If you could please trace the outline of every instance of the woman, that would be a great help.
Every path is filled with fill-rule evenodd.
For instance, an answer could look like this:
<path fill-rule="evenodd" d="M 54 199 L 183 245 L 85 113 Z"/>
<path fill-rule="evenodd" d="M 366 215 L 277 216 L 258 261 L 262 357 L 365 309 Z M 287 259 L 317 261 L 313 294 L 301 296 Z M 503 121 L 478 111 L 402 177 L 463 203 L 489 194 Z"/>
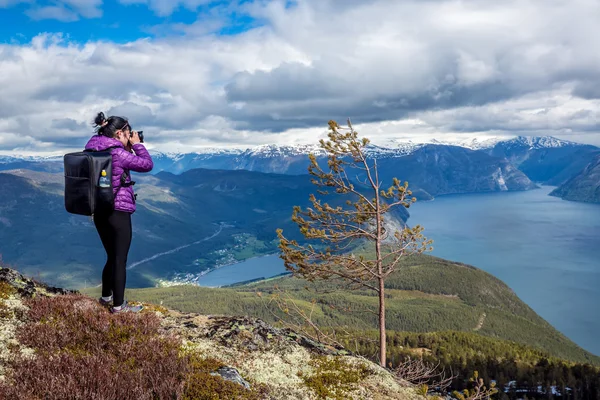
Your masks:
<path fill-rule="evenodd" d="M 132 132 L 128 122 L 125 118 L 114 116 L 107 118 L 101 111 L 94 120 L 97 134 L 90 139 L 84 148 L 91 150 L 100 151 L 111 148 L 112 162 L 112 182 L 115 199 L 114 210 L 108 213 L 94 215 L 94 222 L 107 255 L 107 260 L 102 273 L 102 296 L 99 300 L 102 305 L 109 306 L 112 301 L 111 313 L 132 312 L 140 312 L 143 307 L 129 305 L 124 299 L 124 295 L 126 279 L 126 263 L 132 237 L 131 215 L 136 209 L 135 196 L 131 182 L 129 171 L 142 172 L 148 172 L 152 170 L 153 164 L 152 158 L 141 142 L 137 131 Z"/>

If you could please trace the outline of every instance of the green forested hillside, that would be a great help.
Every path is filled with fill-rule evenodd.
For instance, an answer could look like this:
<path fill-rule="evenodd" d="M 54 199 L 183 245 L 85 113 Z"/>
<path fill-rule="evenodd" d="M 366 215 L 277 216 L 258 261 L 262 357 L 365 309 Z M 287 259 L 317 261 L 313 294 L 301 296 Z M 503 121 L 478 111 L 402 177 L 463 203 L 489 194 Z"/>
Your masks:
<path fill-rule="evenodd" d="M 473 267 L 425 255 L 408 257 L 399 270 L 387 280 L 387 329 L 397 332 L 429 332 L 458 331 L 476 333 L 478 338 L 482 336 L 512 341 L 537 349 L 551 356 L 573 361 L 600 364 L 600 359 L 583 350 L 555 329 L 518 298 L 504 283 L 490 275 Z M 127 298 L 162 304 L 182 311 L 208 314 L 251 315 L 273 322 L 277 319 L 270 313 L 275 309 L 273 304 L 268 305 L 269 294 L 279 289 L 288 292 L 300 304 L 307 308 L 314 297 L 319 304 L 313 315 L 313 320 L 323 327 L 346 327 L 365 332 L 375 329 L 377 325 L 377 316 L 366 309 L 376 309 L 377 299 L 373 292 L 344 290 L 331 283 L 310 284 L 297 278 L 284 277 L 231 288 L 214 289 L 191 286 L 129 290 Z M 257 296 L 257 292 L 262 293 L 262 297 Z"/>

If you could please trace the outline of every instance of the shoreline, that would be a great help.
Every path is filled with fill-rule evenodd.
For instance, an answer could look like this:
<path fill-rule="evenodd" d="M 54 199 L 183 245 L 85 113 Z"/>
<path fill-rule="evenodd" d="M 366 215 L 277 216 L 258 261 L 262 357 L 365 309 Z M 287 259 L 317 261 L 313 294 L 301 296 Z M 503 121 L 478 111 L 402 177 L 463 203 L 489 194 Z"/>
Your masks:
<path fill-rule="evenodd" d="M 222 265 L 218 266 L 210 267 L 198 273 L 194 274 L 188 273 L 193 275 L 195 280 L 198 280 L 203 277 L 209 274 L 225 267 L 232 266 L 249 261 L 254 259 L 277 255 L 280 253 L 278 252 L 275 252 L 266 254 L 257 255 L 241 260 L 235 262 Z M 162 280 L 157 280 L 155 283 L 155 287 L 163 287 L 183 285 L 189 285 L 196 286 L 218 288 L 222 286 L 204 286 L 196 282 L 186 282 L 176 283 L 172 281 Z M 240 282 L 235 282 L 231 284 L 239 283 Z M 166 285 L 163 283 L 170 283 Z"/>
<path fill-rule="evenodd" d="M 246 262 L 253 259 L 266 257 L 279 254 L 280 253 L 269 253 L 271 254 L 259 255 L 250 257 L 246 259 L 242 260 L 232 263 L 222 265 L 210 268 L 201 272 L 200 272 L 199 276 L 204 276 L 211 272 L 213 272 L 222 268 L 235 265 Z"/>

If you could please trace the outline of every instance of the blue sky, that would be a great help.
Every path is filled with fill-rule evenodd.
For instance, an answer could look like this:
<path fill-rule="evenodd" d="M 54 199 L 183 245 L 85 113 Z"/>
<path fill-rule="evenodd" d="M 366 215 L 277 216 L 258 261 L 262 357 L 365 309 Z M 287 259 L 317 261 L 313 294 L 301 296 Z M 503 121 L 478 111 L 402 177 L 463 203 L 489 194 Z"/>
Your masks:
<path fill-rule="evenodd" d="M 495 137 L 550 136 L 600 146 L 600 58 L 595 41 L 600 34 L 600 2 L 594 0 L 521 1 L 485 2 L 478 0 L 247 0 L 231 1 L 183 0 L 0 0 L 0 154 L 59 154 L 80 148 L 93 132 L 90 123 L 98 112 L 126 117 L 147 135 L 149 147 L 167 151 L 196 151 L 206 147 L 248 147 L 264 144 L 315 144 L 326 135 L 327 121 L 351 119 L 360 132 L 378 145 L 401 141 L 426 142 L 433 140 L 459 142 Z"/>
<path fill-rule="evenodd" d="M 124 2 L 113 0 L 106 0 L 96 6 L 84 7 L 95 11 L 82 12 L 80 6 L 61 3 L 63 2 L 38 0 L 33 2 L 25 1 L 0 9 L 0 18 L 2 22 L 0 29 L 0 40 L 4 43 L 27 43 L 41 32 L 66 34 L 73 41 L 80 42 L 104 40 L 119 43 L 125 43 L 143 38 L 152 38 L 170 35 L 183 35 L 183 33 L 168 27 L 173 24 L 183 24 L 190 25 L 198 21 L 204 21 L 209 33 L 220 35 L 237 34 L 260 25 L 260 21 L 244 13 L 244 0 L 236 4 L 226 1 L 207 1 L 203 4 L 188 6 L 173 1 L 173 11 L 153 7 L 149 4 Z M 79 0 L 85 4 L 86 0 Z"/>

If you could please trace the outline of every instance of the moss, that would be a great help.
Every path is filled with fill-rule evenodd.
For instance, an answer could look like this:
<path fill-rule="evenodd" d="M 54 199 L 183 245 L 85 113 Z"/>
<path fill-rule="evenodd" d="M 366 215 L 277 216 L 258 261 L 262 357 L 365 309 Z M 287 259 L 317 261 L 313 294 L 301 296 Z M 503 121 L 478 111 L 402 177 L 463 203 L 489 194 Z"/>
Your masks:
<path fill-rule="evenodd" d="M 315 369 L 313 373 L 307 376 L 301 374 L 300 376 L 308 387 L 314 391 L 318 398 L 324 399 L 329 398 L 337 400 L 348 399 L 348 392 L 355 389 L 357 384 L 373 373 L 367 366 L 363 364 L 353 365 L 349 363 L 342 357 L 335 357 L 319 356 L 310 361 L 310 365 Z"/>
<path fill-rule="evenodd" d="M 429 385 L 423 384 L 415 388 L 415 392 L 420 396 L 426 397 L 429 389 L 428 386 Z"/>
<path fill-rule="evenodd" d="M 0 300 L 4 300 L 8 299 L 12 295 L 16 293 L 16 289 L 6 282 L 0 282 Z"/>
<path fill-rule="evenodd" d="M 1 300 L 0 301 L 0 319 L 7 319 L 12 318 L 14 314 L 13 313 L 5 303 Z"/>
<path fill-rule="evenodd" d="M 111 321 L 111 324 L 107 334 L 107 341 L 124 343 L 128 342 L 131 338 L 136 336 L 133 326 L 123 325 L 118 325 Z"/>
<path fill-rule="evenodd" d="M 249 390 L 236 383 L 228 381 L 217 375 L 211 375 L 211 373 L 226 365 L 221 361 L 210 357 L 203 357 L 199 352 L 194 352 L 186 351 L 183 355 L 187 358 L 190 371 L 185 380 L 183 400 L 214 400 L 243 399 L 256 400 L 264 398 L 266 387 L 262 385 L 251 384 L 252 389 Z"/>
<path fill-rule="evenodd" d="M 144 308 L 143 308 L 142 312 L 158 312 L 164 315 L 168 314 L 168 309 L 165 307 L 159 305 L 148 303 L 140 303 L 142 304 Z"/>
<path fill-rule="evenodd" d="M 258 395 L 252 391 L 244 388 L 236 383 L 224 380 L 222 377 L 213 375 L 205 372 L 199 372 L 188 375 L 185 385 L 184 391 L 183 400 L 217 400 L 221 399 L 225 400 L 242 399 L 261 399 Z"/>
<path fill-rule="evenodd" d="M 211 357 L 202 357 L 201 353 L 195 352 L 190 352 L 187 354 L 188 360 L 188 364 L 193 372 L 205 372 L 209 373 L 217 370 L 221 367 L 226 365 L 221 361 Z"/>
<path fill-rule="evenodd" d="M 8 299 L 18 291 L 6 282 L 0 282 L 0 319 L 12 318 L 13 314 L 9 307 L 5 304 L 4 300 Z"/>

